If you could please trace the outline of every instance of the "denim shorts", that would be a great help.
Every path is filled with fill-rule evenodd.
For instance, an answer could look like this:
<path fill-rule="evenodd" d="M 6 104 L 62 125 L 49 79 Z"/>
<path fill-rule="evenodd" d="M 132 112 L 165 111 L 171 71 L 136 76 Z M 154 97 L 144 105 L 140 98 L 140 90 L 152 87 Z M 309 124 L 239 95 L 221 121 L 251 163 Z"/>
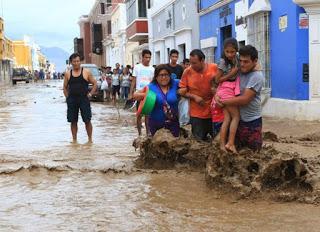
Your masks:
<path fill-rule="evenodd" d="M 221 129 L 221 127 L 223 123 L 224 122 L 212 122 L 212 127 L 213 131 L 212 136 L 214 138 L 218 135 Z"/>
<path fill-rule="evenodd" d="M 78 121 L 79 109 L 81 113 L 82 120 L 86 123 L 91 121 L 92 114 L 91 109 L 89 98 L 86 96 L 68 96 L 66 100 L 67 104 L 67 118 L 68 122 L 78 122 Z"/>

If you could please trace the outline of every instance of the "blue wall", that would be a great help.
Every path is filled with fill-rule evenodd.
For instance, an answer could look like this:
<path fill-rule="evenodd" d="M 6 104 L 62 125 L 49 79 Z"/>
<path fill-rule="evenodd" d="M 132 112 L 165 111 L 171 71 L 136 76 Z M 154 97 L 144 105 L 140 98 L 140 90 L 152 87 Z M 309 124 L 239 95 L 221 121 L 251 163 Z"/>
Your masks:
<path fill-rule="evenodd" d="M 270 14 L 270 39 L 271 55 L 270 59 L 271 71 L 271 97 L 296 100 L 309 100 L 309 82 L 303 82 L 302 65 L 309 62 L 308 45 L 308 29 L 299 29 L 299 14 L 304 13 L 304 9 L 293 3 L 292 0 L 270 0 L 272 11 Z M 222 51 L 222 41 L 220 33 L 220 28 L 228 25 L 232 25 L 232 36 L 235 37 L 235 25 L 234 7 L 236 0 L 229 4 L 232 11 L 232 14 L 227 17 L 227 23 L 225 24 L 224 18 L 220 19 L 219 14 L 221 10 L 218 9 L 200 17 L 200 39 L 205 39 L 213 36 L 217 38 L 218 47 L 215 50 L 215 62 L 218 62 Z M 279 17 L 284 15 L 288 15 L 288 26 L 284 32 L 279 31 Z M 217 0 L 206 0 L 201 2 L 202 8 L 206 8 L 217 2 Z M 252 4 L 253 0 L 249 0 L 249 4 Z"/>
<path fill-rule="evenodd" d="M 299 29 L 299 13 L 304 13 L 303 9 L 299 7 L 290 0 L 281 1 L 275 0 L 271 0 L 272 11 L 270 15 L 270 34 L 271 56 L 271 97 L 298 100 L 304 100 L 308 99 L 309 91 L 309 83 L 302 80 L 302 63 L 308 63 L 308 30 Z M 288 26 L 284 32 L 279 31 L 279 17 L 284 15 L 288 15 Z"/>
<path fill-rule="evenodd" d="M 232 13 L 226 17 L 226 22 L 224 18 L 220 18 L 219 14 L 221 10 L 219 9 L 214 10 L 207 14 L 200 17 L 200 40 L 205 39 L 211 37 L 217 37 L 217 42 L 218 46 L 216 50 L 215 51 L 215 62 L 218 62 L 220 58 L 222 51 L 222 46 L 221 46 L 223 43 L 220 32 L 222 27 L 235 24 L 235 12 L 234 5 L 235 7 L 235 1 L 227 5 L 231 8 Z M 206 1 L 201 1 L 202 4 L 208 7 L 209 7 L 211 2 L 218 2 L 213 0 L 208 0 Z M 235 37 L 235 28 L 236 27 L 232 26 L 232 37 Z"/>
<path fill-rule="evenodd" d="M 200 9 L 204 9 L 209 7 L 220 1 L 221 0 L 201 0 L 200 3 Z"/>

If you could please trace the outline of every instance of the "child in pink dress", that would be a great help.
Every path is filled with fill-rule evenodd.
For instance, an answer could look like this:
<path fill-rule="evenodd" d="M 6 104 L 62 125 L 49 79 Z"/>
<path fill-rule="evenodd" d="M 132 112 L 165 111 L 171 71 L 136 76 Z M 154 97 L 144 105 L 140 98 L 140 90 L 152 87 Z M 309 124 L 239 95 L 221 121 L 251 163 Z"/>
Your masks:
<path fill-rule="evenodd" d="M 237 55 L 238 49 L 238 44 L 237 40 L 233 38 L 229 38 L 224 41 L 224 49 L 223 54 L 218 67 L 219 69 L 217 77 L 219 84 L 217 91 L 217 95 L 222 101 L 228 99 L 232 98 L 240 94 L 240 80 L 238 74 L 238 70 L 239 60 Z M 221 128 L 220 135 L 220 149 L 224 151 L 230 151 L 237 154 L 235 143 L 235 138 L 240 118 L 240 114 L 238 106 L 225 106 L 223 109 L 224 116 L 224 120 Z M 227 135 L 229 136 L 227 141 Z"/>

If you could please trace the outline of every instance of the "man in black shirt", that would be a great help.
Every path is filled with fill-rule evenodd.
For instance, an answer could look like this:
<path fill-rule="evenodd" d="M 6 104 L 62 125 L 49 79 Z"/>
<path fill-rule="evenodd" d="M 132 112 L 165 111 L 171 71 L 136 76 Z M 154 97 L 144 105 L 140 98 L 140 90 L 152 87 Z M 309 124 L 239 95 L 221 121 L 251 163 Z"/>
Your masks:
<path fill-rule="evenodd" d="M 179 52 L 177 50 L 173 49 L 170 52 L 170 63 L 168 65 L 169 70 L 170 68 L 171 74 L 172 79 L 181 79 L 181 77 L 183 73 L 184 70 L 182 66 L 177 63 L 179 56 Z"/>

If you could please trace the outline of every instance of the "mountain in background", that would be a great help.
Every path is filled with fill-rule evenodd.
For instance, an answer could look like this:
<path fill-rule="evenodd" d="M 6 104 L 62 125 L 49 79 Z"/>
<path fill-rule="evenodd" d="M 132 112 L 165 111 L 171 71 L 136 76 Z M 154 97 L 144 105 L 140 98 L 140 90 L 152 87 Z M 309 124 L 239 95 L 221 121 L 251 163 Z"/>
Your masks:
<path fill-rule="evenodd" d="M 58 72 L 63 72 L 66 68 L 66 60 L 68 60 L 70 54 L 64 50 L 58 47 L 42 47 L 41 45 L 41 51 L 51 63 L 55 64 L 55 70 Z"/>

